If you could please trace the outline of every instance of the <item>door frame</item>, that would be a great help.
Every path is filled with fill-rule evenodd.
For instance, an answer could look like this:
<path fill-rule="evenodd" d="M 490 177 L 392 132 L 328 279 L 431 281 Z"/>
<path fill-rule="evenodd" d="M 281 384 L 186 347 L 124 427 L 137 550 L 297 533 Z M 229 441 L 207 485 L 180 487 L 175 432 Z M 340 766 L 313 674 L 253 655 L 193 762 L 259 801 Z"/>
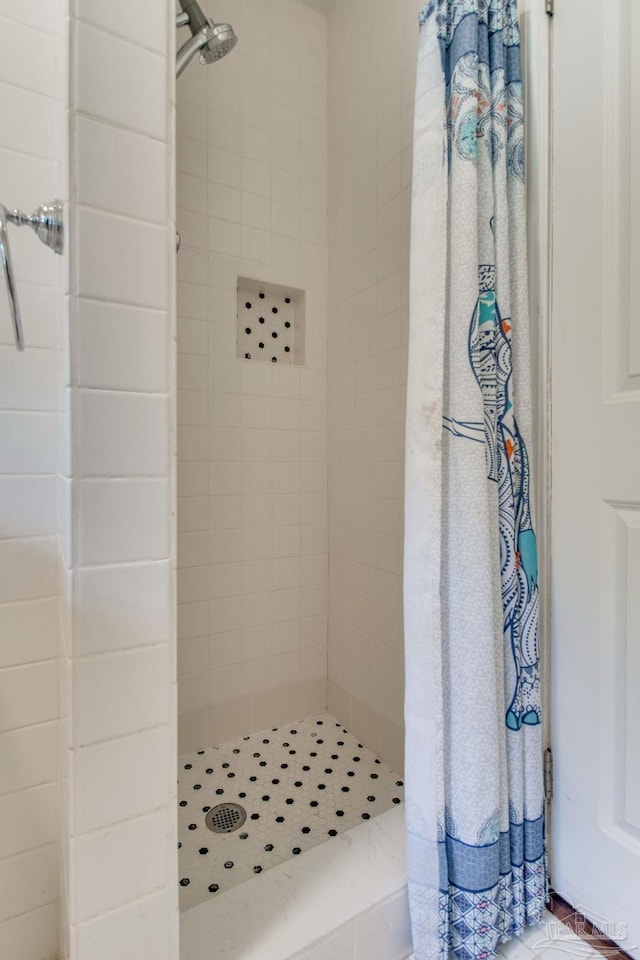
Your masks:
<path fill-rule="evenodd" d="M 528 241 L 532 362 L 532 383 L 534 391 L 534 446 L 537 466 L 535 487 L 540 593 L 540 645 L 543 718 L 543 745 L 545 752 L 552 750 L 551 702 L 552 584 L 551 569 L 552 412 L 551 408 L 553 289 L 553 95 L 552 69 L 553 19 L 547 12 L 545 0 L 520 0 L 520 12 L 526 121 Z M 546 805 L 546 839 L 549 864 L 553 838 L 550 797 Z"/>

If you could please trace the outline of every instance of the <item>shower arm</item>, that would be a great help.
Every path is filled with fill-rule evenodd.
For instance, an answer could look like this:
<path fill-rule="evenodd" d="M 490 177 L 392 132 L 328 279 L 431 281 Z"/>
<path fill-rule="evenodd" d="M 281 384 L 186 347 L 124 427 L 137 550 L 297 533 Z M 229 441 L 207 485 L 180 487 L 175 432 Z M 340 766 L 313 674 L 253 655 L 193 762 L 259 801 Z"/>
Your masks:
<path fill-rule="evenodd" d="M 176 16 L 176 27 L 178 28 L 188 26 L 190 22 L 190 18 L 188 13 L 182 12 Z"/>
<path fill-rule="evenodd" d="M 203 48 L 208 43 L 209 39 L 204 31 L 200 31 L 184 43 L 179 49 L 176 56 L 176 77 L 178 78 L 187 67 L 195 53 Z"/>

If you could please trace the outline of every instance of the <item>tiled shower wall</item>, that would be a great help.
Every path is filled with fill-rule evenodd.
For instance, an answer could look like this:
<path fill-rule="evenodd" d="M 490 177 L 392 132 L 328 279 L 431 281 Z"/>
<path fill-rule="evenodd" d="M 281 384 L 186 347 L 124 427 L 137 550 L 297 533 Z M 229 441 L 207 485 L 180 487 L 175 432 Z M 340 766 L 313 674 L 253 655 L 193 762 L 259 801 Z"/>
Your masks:
<path fill-rule="evenodd" d="M 327 443 L 326 420 L 327 188 L 327 82 L 326 17 L 296 0 L 209 0 L 203 6 L 214 19 L 232 22 L 240 39 L 235 51 L 206 69 L 194 60 L 178 83 L 177 136 L 178 227 L 182 243 L 178 259 L 178 599 L 180 751 L 189 751 L 323 708 L 326 704 L 327 636 Z M 236 284 L 238 275 L 306 291 L 306 347 L 303 367 L 236 358 Z"/>
<path fill-rule="evenodd" d="M 69 713 L 65 759 L 69 788 L 63 792 L 64 906 L 62 957 L 72 960 L 107 960 L 125 956 L 141 960 L 176 960 L 178 925 L 176 886 L 175 759 L 176 753 L 174 463 L 174 335 L 175 245 L 172 99 L 175 43 L 172 2 L 71 0 L 69 26 L 69 179 L 68 238 L 69 304 L 63 389 L 65 415 L 60 448 L 60 497 L 66 601 L 64 627 Z"/>
<path fill-rule="evenodd" d="M 329 16 L 329 121 L 330 163 L 329 220 L 330 233 L 329 396 L 330 611 L 329 620 L 329 708 L 384 760 L 400 772 L 403 762 L 403 687 L 404 681 L 402 611 L 403 475 L 409 284 L 410 201 L 417 24 L 421 0 L 338 0 Z"/>
<path fill-rule="evenodd" d="M 0 278 L 0 716 L 0 955 L 4 958 L 53 960 L 58 956 L 60 849 L 58 827 L 58 735 L 64 707 L 59 691 L 60 633 L 58 626 L 59 562 L 57 507 L 57 337 L 64 304 L 63 262 L 40 244 L 31 231 L 8 226 L 27 346 L 25 353 L 16 352 L 4 279 Z M 66 28 L 63 3 L 20 4 L 0 2 L 0 201 L 9 208 L 20 207 L 30 212 L 40 203 L 66 193 L 64 164 L 66 77 L 64 57 Z"/>

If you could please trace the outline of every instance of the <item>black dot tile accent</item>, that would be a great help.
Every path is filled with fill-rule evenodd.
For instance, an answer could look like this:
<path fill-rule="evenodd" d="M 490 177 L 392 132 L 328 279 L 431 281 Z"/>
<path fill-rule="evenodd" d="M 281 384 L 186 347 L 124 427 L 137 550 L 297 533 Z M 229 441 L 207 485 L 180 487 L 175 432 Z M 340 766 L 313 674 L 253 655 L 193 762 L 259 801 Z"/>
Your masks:
<path fill-rule="evenodd" d="M 255 295 L 246 290 L 238 292 L 238 325 L 237 329 L 238 355 L 248 360 L 295 363 L 294 343 L 296 307 L 294 297 L 262 292 Z M 265 356 L 265 340 L 267 336 L 272 344 L 272 350 Z M 258 316 L 255 316 L 255 307 L 259 307 Z"/>
<path fill-rule="evenodd" d="M 183 907 L 193 906 L 210 896 L 258 875 L 290 857 L 301 855 L 308 849 L 402 802 L 402 783 L 335 720 L 316 716 L 297 725 L 272 728 L 271 734 L 261 733 L 191 755 L 181 761 L 178 799 L 181 870 L 180 899 Z M 226 801 L 244 803 L 247 815 L 246 827 L 230 834 L 214 835 L 207 830 L 203 819 L 213 805 Z M 200 795 L 196 811 L 189 802 L 194 790 Z M 224 773 L 225 790 L 217 786 Z M 252 750 L 243 746 L 249 740 Z M 271 309 L 268 301 L 262 309 Z M 370 792 L 375 782 L 375 796 Z"/>

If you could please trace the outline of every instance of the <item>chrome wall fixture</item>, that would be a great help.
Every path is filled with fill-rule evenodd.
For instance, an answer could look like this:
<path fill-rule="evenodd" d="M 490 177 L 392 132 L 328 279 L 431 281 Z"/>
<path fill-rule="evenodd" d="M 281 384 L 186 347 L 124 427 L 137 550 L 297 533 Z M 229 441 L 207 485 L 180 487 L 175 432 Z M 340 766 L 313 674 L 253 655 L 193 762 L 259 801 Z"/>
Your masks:
<path fill-rule="evenodd" d="M 197 0 L 179 0 L 182 11 L 176 18 L 176 24 L 178 28 L 188 26 L 192 36 L 179 48 L 176 58 L 176 78 L 180 76 L 196 53 L 200 53 L 200 64 L 207 64 L 212 63 L 223 57 L 233 49 L 237 42 L 237 38 L 231 25 L 224 23 L 217 23 L 205 16 Z"/>
<path fill-rule="evenodd" d="M 63 205 L 61 201 L 55 200 L 41 205 L 33 214 L 28 215 L 17 209 L 10 210 L 0 203 L 0 258 L 2 262 L 13 323 L 16 347 L 20 351 L 24 351 L 24 338 L 16 284 L 9 243 L 8 228 L 9 223 L 19 226 L 30 225 L 42 242 L 56 253 L 62 256 L 64 249 L 64 236 Z"/>

